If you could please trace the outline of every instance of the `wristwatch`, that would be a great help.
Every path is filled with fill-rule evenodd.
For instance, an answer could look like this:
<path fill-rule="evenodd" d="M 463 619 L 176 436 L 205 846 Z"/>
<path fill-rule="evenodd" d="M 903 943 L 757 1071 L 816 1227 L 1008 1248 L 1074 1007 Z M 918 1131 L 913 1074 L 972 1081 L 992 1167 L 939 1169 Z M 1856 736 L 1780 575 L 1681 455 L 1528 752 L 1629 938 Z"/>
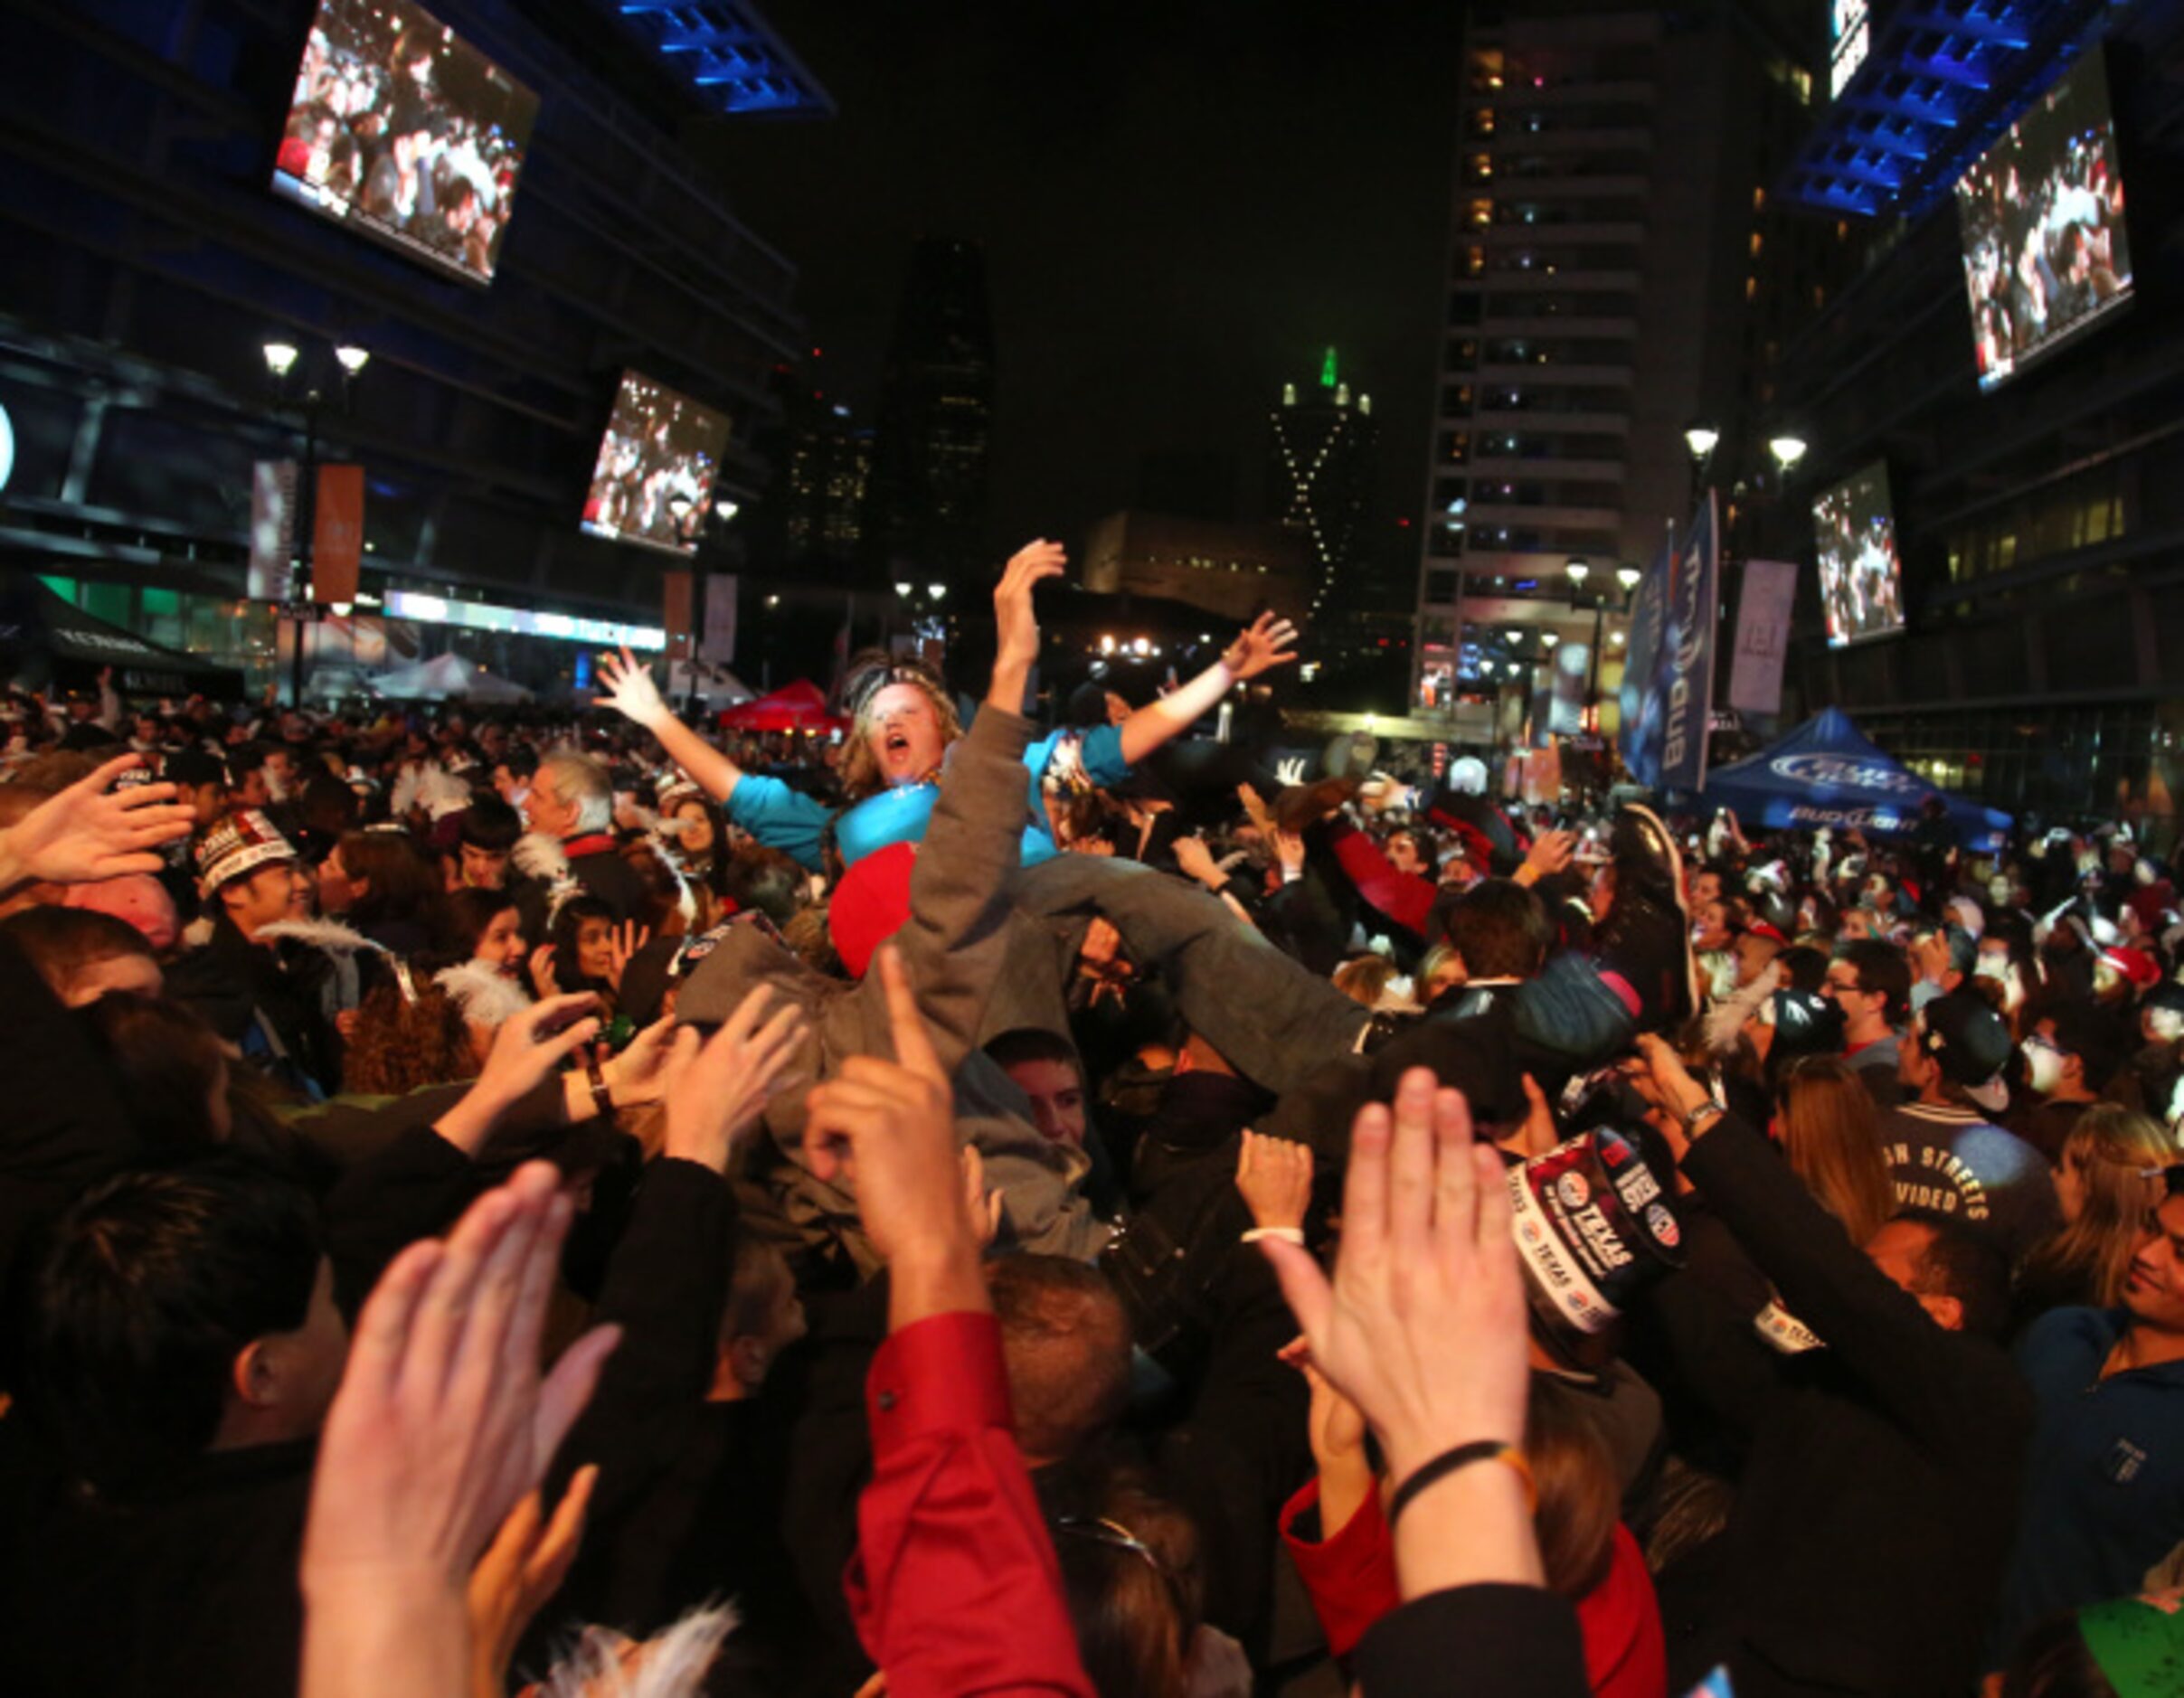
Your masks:
<path fill-rule="evenodd" d="M 1717 1087 L 1688 1109 L 1680 1112 L 1679 1117 L 1686 1137 L 1694 1137 L 1699 1123 L 1719 1118 L 1727 1112 L 1727 1106 Z"/>

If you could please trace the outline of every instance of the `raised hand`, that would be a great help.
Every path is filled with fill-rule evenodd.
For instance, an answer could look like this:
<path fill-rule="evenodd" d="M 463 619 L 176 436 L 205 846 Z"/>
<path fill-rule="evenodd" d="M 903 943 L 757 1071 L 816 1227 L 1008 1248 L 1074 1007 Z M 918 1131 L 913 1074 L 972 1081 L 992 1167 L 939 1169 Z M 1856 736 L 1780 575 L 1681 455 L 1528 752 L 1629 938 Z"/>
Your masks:
<path fill-rule="evenodd" d="M 1253 677 L 1279 665 L 1295 661 L 1299 657 L 1291 647 L 1297 634 L 1291 623 L 1270 612 L 1262 613 L 1222 655 L 1222 663 L 1238 681 Z"/>
<path fill-rule="evenodd" d="M 985 1187 L 983 1156 L 975 1145 L 964 1144 L 960 1155 L 966 1205 L 978 1230 L 979 1250 L 989 1250 L 998 1235 L 1004 1220 L 1004 1194 L 998 1188 L 989 1191 Z"/>
<path fill-rule="evenodd" d="M 1209 889 L 1224 882 L 1224 875 L 1210 850 L 1202 838 L 1191 835 L 1176 838 L 1170 846 L 1179 870 L 1187 876 Z"/>
<path fill-rule="evenodd" d="M 626 646 L 618 655 L 611 652 L 599 656 L 597 674 L 603 688 L 595 700 L 609 705 L 641 727 L 653 728 L 671 714 L 650 674 L 648 665 L 639 663 Z"/>
<path fill-rule="evenodd" d="M 395 1259 L 362 1309 L 342 1382 L 323 1429 L 303 1548 L 300 1580 L 307 1604 L 303 1688 L 306 1698 L 386 1690 L 454 1692 L 468 1674 L 465 1599 L 472 1570 L 515 1505 L 534 1487 L 591 1391 L 619 1333 L 610 1325 L 585 1335 L 542 1380 L 540 1359 L 546 1307 L 572 1207 L 550 1164 L 529 1163 L 473 1205 L 446 1240 L 420 1240 Z"/>
<path fill-rule="evenodd" d="M 665 1069 L 663 1095 L 667 1105 L 666 1154 L 724 1172 L 737 1137 L 754 1123 L 792 1060 L 808 1030 L 801 1007 L 790 1001 L 772 1009 L 773 991 L 761 985 L 747 994 L 720 1029 L 703 1042 L 695 1028 L 685 1026 L 676 1033 Z"/>
<path fill-rule="evenodd" d="M 601 1060 L 600 1074 L 617 1108 L 638 1107 L 657 1101 L 663 1092 L 675 1027 L 673 1016 L 665 1017 L 638 1031 L 620 1053 Z"/>
<path fill-rule="evenodd" d="M 131 753 L 106 763 L 84 778 L 47 799 L 0 834 L 0 892 L 26 880 L 62 883 L 98 882 L 128 874 L 158 873 L 164 863 L 156 849 L 187 835 L 193 825 L 190 807 L 176 801 L 178 788 L 170 782 L 111 788 L 122 774 L 143 766 L 142 758 Z"/>
<path fill-rule="evenodd" d="M 821 1179 L 852 1182 L 868 1238 L 891 1268 L 893 1323 L 899 1326 L 929 1313 L 989 1307 L 978 1270 L 979 1233 L 958 1162 L 952 1091 L 918 1011 L 908 973 L 896 949 L 887 945 L 878 957 L 895 1060 L 863 1054 L 848 1058 L 837 1077 L 813 1090 L 808 1099 L 805 1157 Z"/>
<path fill-rule="evenodd" d="M 1279 760 L 1276 765 L 1275 775 L 1280 783 L 1285 787 L 1300 786 L 1305 782 L 1305 759 L 1301 757 L 1290 757 Z"/>
<path fill-rule="evenodd" d="M 1432 1071 L 1415 1067 L 1402 1075 L 1393 1106 L 1367 1105 L 1354 1121 L 1338 1258 L 1332 1283 L 1307 1250 L 1277 1239 L 1262 1240 L 1320 1371 L 1362 1410 L 1378 1438 L 1397 1486 L 1418 1467 L 1451 1448 L 1479 1440 L 1519 1446 L 1524 1431 L 1527 1370 L 1526 1303 L 1511 1231 L 1512 1213 L 1500 1160 L 1492 1148 L 1473 1146 L 1470 1112 L 1461 1092 L 1438 1088 Z"/>
<path fill-rule="evenodd" d="M 1560 873 L 1567 867 L 1572 858 L 1577 841 L 1575 833 L 1562 829 L 1551 829 L 1542 832 L 1535 838 L 1526 856 L 1522 868 L 1529 874 L 1521 881 L 1530 882 L 1539 878 Z"/>
<path fill-rule="evenodd" d="M 1032 597 L 1036 583 L 1063 575 L 1067 559 L 1063 544 L 1041 539 L 1027 544 L 1009 559 L 994 595 L 997 636 L 996 664 L 997 674 L 1005 666 L 1027 668 L 1038 659 L 1039 634 Z"/>
<path fill-rule="evenodd" d="M 1253 1217 L 1254 1227 L 1262 1231 L 1301 1230 L 1309 1203 L 1313 1174 L 1312 1153 L 1305 1144 L 1253 1133 L 1246 1128 L 1242 1132 L 1235 1183 Z"/>
<path fill-rule="evenodd" d="M 503 1116 L 534 1090 L 568 1058 L 599 1035 L 598 997 L 590 992 L 547 997 L 507 1019 L 498 1029 L 480 1075 L 468 1093 L 433 1123 L 440 1135 L 460 1149 L 472 1154 L 481 1147 Z"/>
<path fill-rule="evenodd" d="M 527 969 L 534 995 L 543 1001 L 558 994 L 558 983 L 555 974 L 556 945 L 545 943 L 534 948 L 528 957 Z"/>
<path fill-rule="evenodd" d="M 591 1492 L 600 1473 L 597 1465 L 586 1465 L 572 1476 L 550 1520 L 545 1517 L 541 1493 L 534 1489 L 517 1503 L 471 1574 L 467 1590 L 473 1655 L 473 1694 L 501 1693 L 517 1645 L 537 1613 L 565 1580 L 578 1552 Z"/>
<path fill-rule="evenodd" d="M 649 927 L 640 927 L 633 920 L 625 920 L 620 927 L 610 929 L 609 939 L 610 957 L 607 976 L 610 987 L 619 994 L 624 974 L 631 958 L 650 941 Z"/>

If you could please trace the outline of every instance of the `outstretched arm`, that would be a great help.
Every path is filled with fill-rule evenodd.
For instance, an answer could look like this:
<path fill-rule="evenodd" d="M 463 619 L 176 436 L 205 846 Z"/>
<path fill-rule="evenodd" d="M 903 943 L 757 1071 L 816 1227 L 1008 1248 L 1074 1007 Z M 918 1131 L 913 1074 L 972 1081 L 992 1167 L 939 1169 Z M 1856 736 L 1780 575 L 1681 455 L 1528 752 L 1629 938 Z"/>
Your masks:
<path fill-rule="evenodd" d="M 1066 556 L 1062 544 L 1038 538 L 1017 552 L 1008 561 L 994 595 L 997 621 L 997 653 L 985 704 L 1012 714 L 1022 714 L 1031 669 L 1038 658 L 1039 636 L 1031 594 L 1038 582 L 1063 575 Z"/>
<path fill-rule="evenodd" d="M 1292 624 L 1270 613 L 1263 614 L 1241 634 L 1216 663 L 1187 684 L 1131 713 L 1120 727 L 1122 758 L 1133 765 L 1187 730 L 1214 708 L 1234 684 L 1298 657 L 1291 646 L 1297 636 Z"/>
<path fill-rule="evenodd" d="M 598 674 L 605 688 L 599 699 L 654 734 L 668 756 L 717 802 L 724 805 L 744 775 L 736 763 L 686 726 L 668 709 L 654 683 L 648 665 L 638 663 L 627 646 L 617 654 L 600 656 Z"/>

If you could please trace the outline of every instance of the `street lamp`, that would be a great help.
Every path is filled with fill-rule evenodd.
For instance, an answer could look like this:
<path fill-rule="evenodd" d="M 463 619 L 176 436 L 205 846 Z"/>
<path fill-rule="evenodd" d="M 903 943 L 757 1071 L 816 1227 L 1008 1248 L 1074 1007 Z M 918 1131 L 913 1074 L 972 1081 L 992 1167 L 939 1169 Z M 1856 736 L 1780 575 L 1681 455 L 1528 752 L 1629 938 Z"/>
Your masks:
<path fill-rule="evenodd" d="M 309 599 L 312 590 L 320 421 L 327 398 L 302 350 L 294 343 L 275 338 L 260 344 L 276 401 L 287 400 L 291 374 L 300 378 L 304 442 L 295 503 L 295 551 L 288 590 L 287 616 L 294 627 L 290 691 L 292 706 L 301 706 L 305 665 L 306 626 L 318 616 Z M 354 343 L 335 344 L 331 350 L 340 372 L 336 399 L 345 410 L 349 401 L 351 384 L 372 358 L 369 350 Z"/>
<path fill-rule="evenodd" d="M 942 582 L 934 582 L 927 585 L 927 592 L 931 599 L 936 602 L 943 599 L 948 592 L 948 586 Z"/>
<path fill-rule="evenodd" d="M 1768 447 L 1782 474 L 1786 476 L 1805 455 L 1809 445 L 1802 438 L 1792 433 L 1785 432 L 1771 439 Z"/>
<path fill-rule="evenodd" d="M 1690 505 L 1696 508 L 1704 491 L 1705 482 L 1712 455 L 1720 440 L 1720 431 L 1710 423 L 1700 421 L 1687 427 L 1684 437 L 1691 458 Z"/>
<path fill-rule="evenodd" d="M 1642 573 L 1639 568 L 1630 565 L 1623 565 L 1617 570 L 1616 576 L 1627 599 L 1640 580 Z"/>
<path fill-rule="evenodd" d="M 1575 594 L 1582 590 L 1590 571 L 1588 563 L 1581 558 L 1572 558 L 1567 561 L 1565 569 L 1573 587 L 1573 606 L 1575 606 Z"/>
<path fill-rule="evenodd" d="M 913 594 L 913 585 L 907 581 L 897 580 L 893 587 L 898 597 L 906 600 Z"/>

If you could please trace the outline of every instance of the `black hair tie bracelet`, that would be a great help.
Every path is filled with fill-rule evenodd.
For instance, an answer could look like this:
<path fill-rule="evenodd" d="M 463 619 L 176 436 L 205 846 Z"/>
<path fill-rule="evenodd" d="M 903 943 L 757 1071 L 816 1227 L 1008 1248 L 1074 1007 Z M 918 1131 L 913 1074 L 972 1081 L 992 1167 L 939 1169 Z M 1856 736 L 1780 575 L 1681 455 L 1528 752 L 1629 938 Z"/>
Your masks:
<path fill-rule="evenodd" d="M 1387 1508 L 1386 1520 L 1391 1530 L 1404 1508 L 1420 1494 L 1453 1472 L 1477 1462 L 1494 1461 L 1512 1468 L 1523 1483 L 1529 1510 L 1536 1514 L 1537 1506 L 1536 1486 L 1529 1462 L 1519 1448 L 1494 1440 L 1478 1440 L 1446 1450 L 1415 1469 L 1395 1492 Z"/>

